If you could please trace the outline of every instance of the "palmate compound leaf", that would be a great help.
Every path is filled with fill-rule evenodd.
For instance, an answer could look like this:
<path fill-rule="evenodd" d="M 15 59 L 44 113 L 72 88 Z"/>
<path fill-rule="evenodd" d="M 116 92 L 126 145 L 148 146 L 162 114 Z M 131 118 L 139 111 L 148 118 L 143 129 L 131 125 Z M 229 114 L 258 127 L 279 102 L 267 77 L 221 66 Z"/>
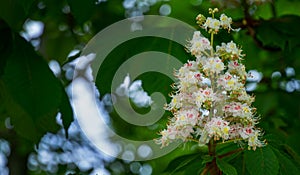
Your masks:
<path fill-rule="evenodd" d="M 219 158 L 217 158 L 216 161 L 217 165 L 220 169 L 225 175 L 237 175 L 237 171 L 234 166 L 231 165 L 225 161 Z"/>
<path fill-rule="evenodd" d="M 293 175 L 300 174 L 300 171 L 295 162 L 290 156 L 285 153 L 280 151 L 280 150 L 273 147 L 272 148 L 272 149 L 277 157 L 279 162 L 280 169 L 279 170 L 279 175 Z"/>
<path fill-rule="evenodd" d="M 53 74 L 44 60 L 36 54 L 30 44 L 20 37 L 15 35 L 13 43 L 14 47 L 11 54 L 8 56 L 3 75 L 1 78 L 3 89 L 2 93 L 4 93 L 6 98 L 6 107 L 9 112 L 14 128 L 19 135 L 29 140 L 36 142 L 40 139 L 41 136 L 47 132 L 53 132 L 58 130 L 59 126 L 56 122 L 56 116 L 59 108 L 63 111 L 69 111 L 67 112 L 62 112 L 65 127 L 68 128 L 71 122 L 72 115 L 70 113 L 67 99 L 63 101 L 64 105 L 61 105 L 62 100 L 66 94 L 57 78 Z"/>
<path fill-rule="evenodd" d="M 266 147 L 258 148 L 254 151 L 245 151 L 245 161 L 246 167 L 248 171 L 251 175 L 277 175 L 279 171 L 279 163 L 277 158 L 270 146 L 264 146 Z"/>
<path fill-rule="evenodd" d="M 204 168 L 205 164 L 202 164 L 202 157 L 201 159 L 202 154 L 198 152 L 199 153 L 196 153 L 180 156 L 176 158 L 170 162 L 165 170 L 165 172 L 166 172 L 170 175 L 180 172 L 184 172 L 184 174 L 196 174 L 194 173 L 199 174 L 203 168 Z"/>

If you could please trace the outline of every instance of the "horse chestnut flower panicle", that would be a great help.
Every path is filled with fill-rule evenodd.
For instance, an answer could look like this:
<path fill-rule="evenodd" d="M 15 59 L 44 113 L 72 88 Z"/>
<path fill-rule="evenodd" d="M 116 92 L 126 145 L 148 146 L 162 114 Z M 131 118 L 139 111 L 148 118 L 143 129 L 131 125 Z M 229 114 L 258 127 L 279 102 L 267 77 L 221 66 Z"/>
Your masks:
<path fill-rule="evenodd" d="M 214 17 L 214 14 L 219 10 L 215 9 L 208 10 L 212 16 L 207 18 L 200 14 L 196 19 L 199 26 L 207 31 L 211 35 L 210 40 L 201 35 L 200 31 L 195 31 L 192 38 L 187 45 L 187 49 L 196 59 L 192 61 L 189 61 L 174 74 L 178 80 L 173 87 L 175 91 L 171 95 L 171 102 L 165 106 L 165 109 L 171 111 L 173 116 L 168 123 L 166 128 L 160 132 L 161 137 L 155 141 L 163 147 L 174 141 L 181 140 L 184 142 L 191 141 L 197 141 L 200 145 L 207 144 L 211 141 L 217 142 L 234 141 L 242 144 L 247 144 L 249 149 L 255 150 L 257 147 L 261 147 L 265 145 L 264 141 L 259 140 L 262 134 L 260 129 L 256 127 L 259 119 L 256 115 L 256 109 L 251 105 L 255 98 L 246 93 L 245 86 L 245 82 L 247 75 L 242 60 L 244 56 L 241 49 L 232 41 L 227 43 L 223 43 L 219 46 L 213 47 L 213 36 L 217 34 L 220 29 L 230 30 L 236 31 L 231 27 L 232 19 L 224 14 L 220 14 L 220 19 Z"/>

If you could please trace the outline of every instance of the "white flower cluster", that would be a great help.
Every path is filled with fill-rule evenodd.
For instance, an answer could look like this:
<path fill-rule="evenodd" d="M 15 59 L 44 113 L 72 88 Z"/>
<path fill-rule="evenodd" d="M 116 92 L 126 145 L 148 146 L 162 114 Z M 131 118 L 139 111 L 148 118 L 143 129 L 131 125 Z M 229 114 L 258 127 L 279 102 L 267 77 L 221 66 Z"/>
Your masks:
<path fill-rule="evenodd" d="M 194 61 L 189 61 L 182 66 L 175 74 L 179 81 L 174 84 L 175 92 L 171 95 L 172 99 L 170 103 L 165 106 L 165 109 L 171 111 L 174 115 L 170 120 L 166 128 L 160 132 L 162 137 L 156 141 L 163 146 L 167 146 L 170 143 L 176 140 L 189 141 L 196 141 L 200 144 L 206 144 L 212 139 L 216 141 L 227 141 L 231 140 L 236 141 L 240 141 L 240 143 L 248 143 L 248 148 L 253 150 L 264 145 L 264 142 L 259 140 L 261 133 L 260 129 L 255 126 L 258 122 L 258 117 L 255 116 L 256 109 L 251 105 L 255 98 L 246 93 L 245 86 L 246 75 L 245 67 L 241 62 L 243 57 L 242 50 L 238 48 L 234 42 L 224 43 L 214 48 L 211 43 L 213 42 L 202 36 L 200 32 L 196 30 L 186 49 L 197 59 Z M 206 18 L 200 14 L 197 18 L 197 21 L 200 26 L 211 32 L 211 35 L 216 34 L 216 31 L 222 28 L 231 30 L 231 19 L 222 13 L 220 22 L 216 22 L 215 18 Z M 217 25 L 210 25 L 211 22 L 219 24 Z M 216 12 L 211 10 L 212 13 Z"/>
<path fill-rule="evenodd" d="M 221 28 L 226 29 L 227 29 L 229 33 L 230 30 L 235 30 L 231 28 L 232 20 L 232 18 L 225 15 L 226 14 L 221 14 L 220 18 L 218 19 L 214 18 L 214 15 L 212 15 L 212 17 L 205 18 L 202 14 L 199 14 L 196 19 L 198 24 L 203 28 L 207 30 L 208 30 L 209 33 L 217 33 Z M 219 10 L 217 9 L 213 9 L 215 10 L 210 9 L 210 13 L 213 14 Z"/>

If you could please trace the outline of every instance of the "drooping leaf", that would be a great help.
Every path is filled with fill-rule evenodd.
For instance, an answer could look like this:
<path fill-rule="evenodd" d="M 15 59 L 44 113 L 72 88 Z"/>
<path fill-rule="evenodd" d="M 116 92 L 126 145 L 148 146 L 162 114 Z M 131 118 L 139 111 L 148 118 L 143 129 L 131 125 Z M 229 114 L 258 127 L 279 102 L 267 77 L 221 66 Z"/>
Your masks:
<path fill-rule="evenodd" d="M 12 52 L 7 59 L 7 61 L 2 78 L 4 87 L 8 102 L 6 107 L 12 118 L 12 122 L 15 127 L 14 127 L 19 134 L 24 136 L 28 139 L 35 141 L 47 131 L 55 131 L 59 128 L 56 122 L 56 117 L 61 100 L 62 95 L 60 82 L 55 77 L 45 61 L 35 53 L 32 47 L 23 39 L 15 35 L 13 44 L 14 46 Z"/>
<path fill-rule="evenodd" d="M 266 147 L 258 148 L 254 151 L 250 150 L 245 152 L 245 159 L 246 167 L 250 174 L 253 175 L 271 175 L 278 174 L 279 169 L 279 165 L 278 160 L 272 149 L 271 150 L 270 146 L 264 146 Z"/>
<path fill-rule="evenodd" d="M 217 165 L 224 174 L 229 175 L 237 175 L 237 171 L 234 166 L 231 165 L 227 162 L 219 158 L 217 158 L 216 161 Z"/>

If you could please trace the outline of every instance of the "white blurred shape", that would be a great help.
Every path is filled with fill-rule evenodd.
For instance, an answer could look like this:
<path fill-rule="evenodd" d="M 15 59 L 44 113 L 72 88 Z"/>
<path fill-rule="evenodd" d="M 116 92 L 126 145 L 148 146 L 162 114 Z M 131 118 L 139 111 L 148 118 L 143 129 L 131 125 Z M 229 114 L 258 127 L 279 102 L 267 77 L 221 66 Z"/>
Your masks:
<path fill-rule="evenodd" d="M 120 96 L 128 96 L 129 92 L 130 78 L 128 73 L 127 76 L 125 76 L 123 83 L 116 89 L 116 93 Z"/>
<path fill-rule="evenodd" d="M 92 70 L 90 66 L 90 65 L 95 58 L 96 56 L 96 54 L 92 53 L 86 56 L 81 56 L 65 65 L 61 68 L 65 71 L 66 71 L 66 79 L 67 77 L 70 81 L 72 79 L 81 76 L 79 77 L 85 78 L 89 81 L 93 81 Z"/>
<path fill-rule="evenodd" d="M 287 92 L 291 93 L 292 92 L 295 90 L 294 82 L 292 81 L 288 81 L 286 84 L 286 88 L 285 88 Z"/>
<path fill-rule="evenodd" d="M 250 92 L 255 90 L 257 86 L 257 83 L 247 83 L 246 86 L 246 91 Z"/>
<path fill-rule="evenodd" d="M 61 73 L 61 69 L 59 64 L 56 60 L 52 60 L 48 63 L 49 67 L 56 77 L 60 76 Z"/>
<path fill-rule="evenodd" d="M 145 144 L 142 145 L 141 144 L 137 150 L 138 155 L 143 158 L 146 158 L 151 156 L 152 154 L 152 150 L 150 146 Z"/>
<path fill-rule="evenodd" d="M 141 167 L 141 164 L 138 162 L 132 162 L 130 165 L 130 171 L 135 174 L 139 174 L 139 171 Z"/>
<path fill-rule="evenodd" d="M 123 6 L 125 9 L 129 9 L 134 7 L 135 3 L 135 0 L 124 0 L 123 2 Z"/>
<path fill-rule="evenodd" d="M 136 106 L 141 107 L 149 107 L 153 102 L 151 98 L 148 94 L 148 93 L 143 90 L 142 86 L 142 82 L 143 81 L 139 80 L 134 81 L 130 86 L 130 78 L 129 74 L 127 74 L 124 79 L 123 83 L 116 89 L 116 93 L 120 96 L 126 96 L 130 98 Z"/>
<path fill-rule="evenodd" d="M 24 27 L 24 32 L 21 32 L 21 35 L 28 41 L 34 38 L 36 38 L 40 37 L 43 32 L 44 27 L 44 23 L 40 21 L 37 21 L 29 19 L 24 23 L 23 29 Z"/>
<path fill-rule="evenodd" d="M 126 161 L 130 162 L 134 160 L 135 159 L 135 155 L 134 155 L 133 151 L 129 150 L 127 150 L 123 152 L 121 158 Z"/>
<path fill-rule="evenodd" d="M 281 74 L 279 71 L 276 71 L 272 73 L 271 78 L 273 79 L 277 79 L 281 78 L 282 75 Z"/>
<path fill-rule="evenodd" d="M 131 31 L 134 32 L 135 31 L 139 31 L 143 29 L 143 26 L 139 23 L 134 21 L 131 25 Z"/>
<path fill-rule="evenodd" d="M 164 4 L 160 7 L 159 12 L 160 14 L 164 16 L 167 16 L 171 14 L 171 6 L 168 4 Z"/>
<path fill-rule="evenodd" d="M 69 53 L 67 57 L 71 57 L 74 56 L 80 52 L 80 50 L 76 49 L 73 50 Z"/>
<path fill-rule="evenodd" d="M 287 67 L 285 70 L 287 78 L 288 77 L 296 76 L 295 75 L 295 69 L 291 67 Z"/>
<path fill-rule="evenodd" d="M 109 171 L 108 171 L 103 168 L 96 168 L 98 169 L 94 169 L 90 174 L 91 175 L 110 175 Z"/>
<path fill-rule="evenodd" d="M 152 174 L 152 170 L 153 170 L 151 165 L 147 164 L 144 164 L 140 169 L 140 175 L 151 175 Z"/>
<path fill-rule="evenodd" d="M 247 81 L 254 82 L 260 82 L 263 76 L 263 74 L 262 73 L 257 71 L 258 70 L 251 70 L 247 72 L 249 73 L 248 74 Z"/>
<path fill-rule="evenodd" d="M 62 12 L 66 14 L 70 13 L 71 12 L 70 7 L 69 5 L 65 5 L 62 9 Z"/>
<path fill-rule="evenodd" d="M 7 117 L 5 120 L 5 127 L 8 129 L 13 129 L 13 124 L 12 126 L 10 117 Z"/>

